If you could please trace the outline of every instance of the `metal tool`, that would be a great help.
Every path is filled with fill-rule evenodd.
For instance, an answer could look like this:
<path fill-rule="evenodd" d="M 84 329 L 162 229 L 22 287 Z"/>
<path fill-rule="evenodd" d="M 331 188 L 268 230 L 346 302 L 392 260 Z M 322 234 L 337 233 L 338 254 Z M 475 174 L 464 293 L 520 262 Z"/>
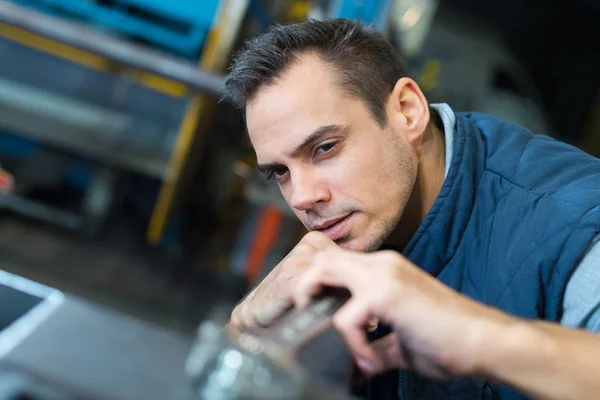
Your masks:
<path fill-rule="evenodd" d="M 198 396 L 207 400 L 222 400 L 287 399 L 291 400 L 310 399 L 351 399 L 349 392 L 352 369 L 352 357 L 340 336 L 331 324 L 331 317 L 348 299 L 348 292 L 327 292 L 303 309 L 292 309 L 271 326 L 259 334 L 223 332 L 225 312 L 206 320 L 199 328 L 197 340 L 186 365 L 186 371 L 192 382 Z"/>

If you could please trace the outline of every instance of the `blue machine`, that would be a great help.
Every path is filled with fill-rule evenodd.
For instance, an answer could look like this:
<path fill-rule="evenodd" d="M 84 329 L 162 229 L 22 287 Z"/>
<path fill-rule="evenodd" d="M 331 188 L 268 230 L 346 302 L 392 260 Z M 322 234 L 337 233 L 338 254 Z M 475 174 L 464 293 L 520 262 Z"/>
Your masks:
<path fill-rule="evenodd" d="M 131 82 L 127 79 L 52 56 L 7 38 L 0 37 L 0 76 L 0 115 L 3 110 L 3 125 L 0 131 L 0 161 L 20 171 L 26 166 L 28 182 L 57 182 L 83 192 L 82 215 L 66 215 L 44 204 L 34 203 L 24 196 L 0 202 L 0 209 L 14 207 L 47 221 L 68 220 L 68 228 L 97 224 L 108 212 L 121 168 L 155 179 L 162 179 L 173 146 L 178 125 L 188 99 L 169 96 Z M 61 18 L 74 20 L 111 34 L 133 40 L 189 60 L 198 61 L 220 7 L 220 0 L 7 0 L 19 5 Z M 22 175 L 15 174 L 15 182 L 23 183 Z M 51 99 L 60 99 L 63 108 Z M 35 114 L 30 120 L 27 112 Z"/>
<path fill-rule="evenodd" d="M 37 156 L 42 148 L 36 143 L 30 140 L 8 133 L 4 131 L 0 131 L 0 159 L 16 159 L 22 162 L 27 162 Z M 92 178 L 94 166 L 94 162 L 81 157 L 76 157 L 70 163 L 66 170 L 63 178 L 67 186 L 80 190 L 86 190 L 88 187 Z"/>
<path fill-rule="evenodd" d="M 343 18 L 351 20 L 358 20 L 367 24 L 371 24 L 381 31 L 386 29 L 390 9 L 392 5 L 392 0 L 332 0 L 329 9 L 329 17 L 334 18 Z"/>
<path fill-rule="evenodd" d="M 187 58 L 196 59 L 201 51 L 219 8 L 219 0 L 56 0 L 10 0 L 15 3 L 36 9 L 40 11 L 62 17 L 74 18 L 96 26 L 102 29 L 107 29 L 134 38 L 138 38 L 154 46 L 162 48 Z"/>

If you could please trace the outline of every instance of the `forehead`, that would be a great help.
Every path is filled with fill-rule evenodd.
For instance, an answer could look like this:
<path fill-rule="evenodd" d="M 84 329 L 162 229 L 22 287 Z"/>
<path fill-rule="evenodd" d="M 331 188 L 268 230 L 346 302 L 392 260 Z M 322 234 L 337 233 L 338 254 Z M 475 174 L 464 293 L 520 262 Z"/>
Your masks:
<path fill-rule="evenodd" d="M 304 55 L 298 62 L 285 71 L 275 83 L 265 87 L 247 104 L 246 113 L 247 125 L 250 138 L 259 158 L 267 153 L 273 152 L 280 152 L 287 148 L 293 147 L 319 127 L 327 125 L 350 125 L 351 116 L 356 113 L 357 102 L 350 98 L 334 81 L 334 75 L 330 67 L 314 55 Z"/>

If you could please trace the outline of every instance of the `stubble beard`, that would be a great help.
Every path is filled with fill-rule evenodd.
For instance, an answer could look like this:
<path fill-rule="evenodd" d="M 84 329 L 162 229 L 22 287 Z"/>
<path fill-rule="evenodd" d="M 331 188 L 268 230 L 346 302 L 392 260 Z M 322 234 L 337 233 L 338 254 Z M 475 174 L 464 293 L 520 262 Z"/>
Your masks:
<path fill-rule="evenodd" d="M 398 208 L 393 217 L 387 219 L 379 222 L 376 226 L 376 233 L 369 234 L 366 238 L 363 252 L 374 252 L 380 250 L 385 243 L 394 233 L 398 229 L 407 205 L 416 183 L 418 168 L 412 161 L 413 156 L 410 146 L 399 139 L 392 142 L 398 155 L 398 160 L 395 170 L 391 173 L 396 175 L 399 189 L 395 199 L 390 200 L 397 202 Z"/>

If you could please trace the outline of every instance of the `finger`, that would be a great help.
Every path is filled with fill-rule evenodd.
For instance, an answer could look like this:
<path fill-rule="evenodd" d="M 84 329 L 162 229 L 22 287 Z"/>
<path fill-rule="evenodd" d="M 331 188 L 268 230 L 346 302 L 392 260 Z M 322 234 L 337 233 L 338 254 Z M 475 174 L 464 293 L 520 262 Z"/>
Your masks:
<path fill-rule="evenodd" d="M 391 333 L 371 343 L 371 346 L 375 353 L 378 360 L 382 363 L 385 370 L 399 368 L 403 368 L 402 362 L 401 349 L 396 333 Z"/>
<path fill-rule="evenodd" d="M 292 299 L 297 308 L 304 308 L 310 301 L 311 298 L 319 293 L 323 287 L 327 286 L 332 287 L 337 287 L 341 286 L 332 277 L 330 273 L 331 268 L 328 267 L 328 260 L 333 259 L 330 257 L 324 257 L 321 255 L 317 255 L 314 260 L 312 265 L 299 279 L 293 291 Z"/>
<path fill-rule="evenodd" d="M 247 331 L 255 333 L 259 333 L 263 331 L 263 327 L 257 322 L 253 315 L 244 313 L 245 314 L 240 314 L 240 325 L 237 326 L 240 331 Z"/>
<path fill-rule="evenodd" d="M 291 304 L 287 301 L 279 300 L 273 300 L 272 302 L 256 310 L 254 315 L 254 319 L 257 324 L 262 327 L 266 327 L 282 315 L 284 314 Z"/>
<path fill-rule="evenodd" d="M 354 360 L 352 368 L 351 383 L 352 388 L 353 387 L 358 387 L 362 385 L 368 381 L 370 377 L 364 374 L 360 368 L 358 366 Z"/>
<path fill-rule="evenodd" d="M 304 308 L 309 302 L 312 297 L 317 294 L 323 285 L 323 271 L 316 265 L 303 273 L 298 279 L 292 293 L 292 301 L 297 308 Z"/>
<path fill-rule="evenodd" d="M 332 246 L 336 247 L 335 243 L 325 234 L 321 232 L 315 231 L 311 231 L 304 236 L 301 242 L 310 244 L 312 246 L 317 250 L 323 250 Z"/>
<path fill-rule="evenodd" d="M 351 293 L 355 291 L 357 287 L 362 281 L 360 278 L 360 270 L 364 269 L 364 265 L 358 264 L 343 249 L 328 249 L 319 252 L 314 258 L 311 266 L 298 281 L 294 290 L 293 300 L 295 305 L 301 308 L 306 306 L 310 300 L 312 296 L 316 295 L 324 286 L 335 287 L 343 287 L 349 289 Z"/>
<path fill-rule="evenodd" d="M 229 323 L 237 330 L 241 332 L 245 331 L 249 331 L 255 333 L 259 333 L 264 329 L 257 321 L 255 315 L 254 307 L 251 306 L 252 303 L 249 304 L 243 301 L 233 312 Z"/>
<path fill-rule="evenodd" d="M 370 314 L 365 304 L 355 299 L 350 299 L 333 317 L 333 323 L 337 330 L 343 338 L 345 342 L 356 359 L 356 363 L 362 373 L 368 376 L 376 374 L 383 370 L 383 365 L 372 347 L 368 343 L 364 329 L 370 318 Z"/>
<path fill-rule="evenodd" d="M 310 302 L 311 298 L 319 292 L 324 285 L 322 278 L 322 272 L 315 268 L 316 269 L 309 269 L 298 281 L 293 291 L 292 300 L 297 308 L 304 308 Z"/>
<path fill-rule="evenodd" d="M 399 343 L 401 353 L 404 360 L 403 363 L 406 369 L 414 370 L 427 377 L 439 380 L 451 379 L 453 376 L 452 372 L 443 365 L 437 362 L 435 358 L 429 357 L 427 355 L 417 352 L 406 344 L 401 341 Z"/>
<path fill-rule="evenodd" d="M 344 287 L 348 289 L 352 292 L 354 290 L 364 282 L 365 274 L 369 272 L 370 259 L 369 256 L 365 257 L 365 255 L 347 251 L 340 248 L 335 249 L 331 248 L 320 252 L 313 259 L 313 269 L 317 269 L 321 271 L 321 279 L 327 284 L 331 286 Z"/>

